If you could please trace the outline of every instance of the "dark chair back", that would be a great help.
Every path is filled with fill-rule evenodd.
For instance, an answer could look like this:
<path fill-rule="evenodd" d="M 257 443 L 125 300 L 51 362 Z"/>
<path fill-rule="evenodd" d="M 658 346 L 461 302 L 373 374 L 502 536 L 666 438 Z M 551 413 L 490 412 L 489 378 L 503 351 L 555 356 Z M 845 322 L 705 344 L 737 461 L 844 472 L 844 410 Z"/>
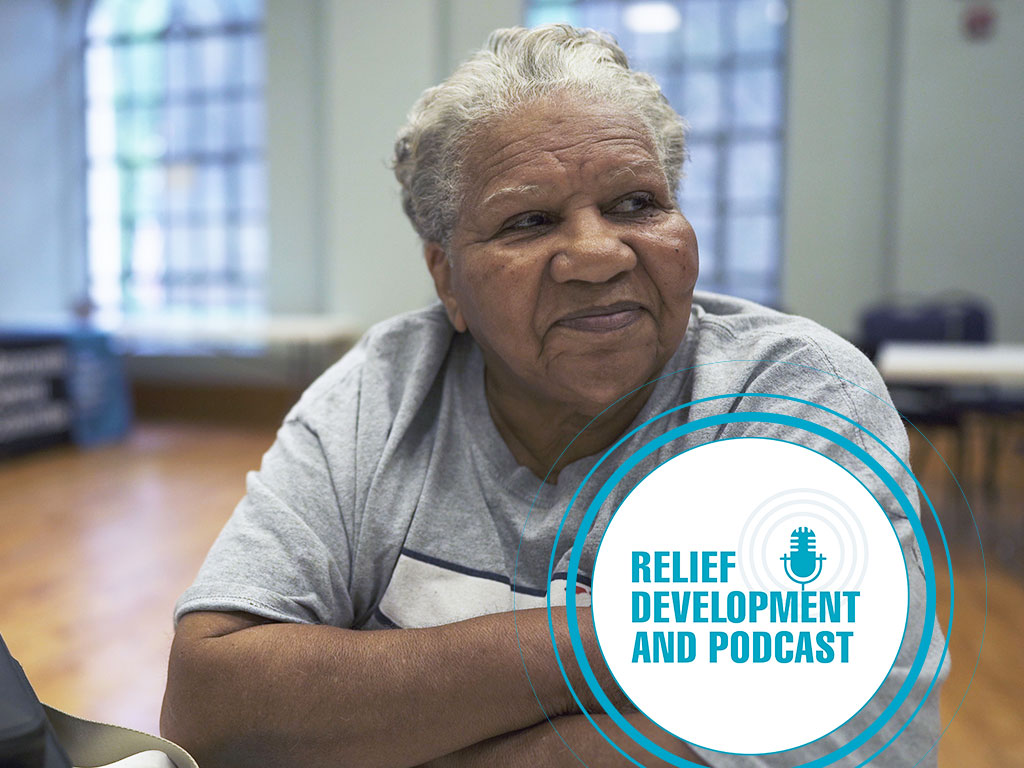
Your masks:
<path fill-rule="evenodd" d="M 888 341 L 933 341 L 986 342 L 991 339 L 991 314 L 987 305 L 981 300 L 971 298 L 955 299 L 937 299 L 913 305 L 886 303 L 877 305 L 866 310 L 861 316 L 860 341 L 861 349 L 873 359 L 882 343 Z"/>

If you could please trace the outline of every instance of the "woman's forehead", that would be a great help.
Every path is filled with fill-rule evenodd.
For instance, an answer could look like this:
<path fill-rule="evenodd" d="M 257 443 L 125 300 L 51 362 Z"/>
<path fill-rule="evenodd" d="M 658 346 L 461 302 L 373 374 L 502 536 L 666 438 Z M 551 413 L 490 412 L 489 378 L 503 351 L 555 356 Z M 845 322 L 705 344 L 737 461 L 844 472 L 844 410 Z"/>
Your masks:
<path fill-rule="evenodd" d="M 577 99 L 559 103 L 547 99 L 526 106 L 509 115 L 494 120 L 474 133 L 466 154 L 462 172 L 470 197 L 476 202 L 493 201 L 497 195 L 513 193 L 552 183 L 567 174 L 593 175 L 604 180 L 612 180 L 619 177 L 662 173 L 650 135 L 640 120 L 604 102 L 587 102 Z"/>

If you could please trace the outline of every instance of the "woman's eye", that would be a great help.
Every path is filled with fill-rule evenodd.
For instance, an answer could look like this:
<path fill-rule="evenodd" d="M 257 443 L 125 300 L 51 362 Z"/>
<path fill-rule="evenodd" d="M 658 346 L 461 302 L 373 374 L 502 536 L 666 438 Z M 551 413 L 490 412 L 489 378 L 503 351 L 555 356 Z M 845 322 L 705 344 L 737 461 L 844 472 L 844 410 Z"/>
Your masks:
<path fill-rule="evenodd" d="M 514 217 L 503 225 L 502 231 L 507 232 L 513 232 L 520 231 L 544 225 L 549 223 L 549 217 L 543 213 L 533 212 Z"/>
<path fill-rule="evenodd" d="M 640 212 L 646 210 L 655 204 L 653 195 L 646 193 L 636 193 L 628 196 L 622 199 L 608 211 L 615 214 L 627 214 Z"/>

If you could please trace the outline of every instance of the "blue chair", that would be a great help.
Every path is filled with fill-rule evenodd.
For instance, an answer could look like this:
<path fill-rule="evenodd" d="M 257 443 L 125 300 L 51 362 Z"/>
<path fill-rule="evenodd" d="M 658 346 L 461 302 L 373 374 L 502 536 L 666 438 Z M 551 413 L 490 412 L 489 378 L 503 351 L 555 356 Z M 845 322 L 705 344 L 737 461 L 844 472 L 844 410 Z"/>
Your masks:
<path fill-rule="evenodd" d="M 869 308 L 861 315 L 859 347 L 874 360 L 882 343 L 892 341 L 943 342 L 969 342 L 984 343 L 990 341 L 991 315 L 986 303 L 972 298 L 938 299 L 914 304 L 884 303 Z M 955 475 L 962 476 L 966 453 L 965 414 L 979 404 L 975 387 L 970 393 L 947 386 L 925 385 L 895 385 L 890 387 L 890 394 L 897 409 L 909 421 L 921 428 L 946 428 L 955 432 L 954 452 L 949 463 Z"/>

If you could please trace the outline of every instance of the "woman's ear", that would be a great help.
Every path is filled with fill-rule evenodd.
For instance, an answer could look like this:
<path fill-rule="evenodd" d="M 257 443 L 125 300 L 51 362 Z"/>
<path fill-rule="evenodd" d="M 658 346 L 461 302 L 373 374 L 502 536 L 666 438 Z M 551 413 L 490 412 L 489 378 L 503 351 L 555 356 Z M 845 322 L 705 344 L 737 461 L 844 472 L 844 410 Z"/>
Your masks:
<path fill-rule="evenodd" d="M 458 301 L 453 290 L 452 281 L 452 268 L 445 250 L 437 242 L 427 242 L 424 246 L 424 254 L 428 269 L 434 282 L 436 293 L 444 306 L 450 321 L 458 332 L 465 332 L 468 328 L 459 308 Z"/>

